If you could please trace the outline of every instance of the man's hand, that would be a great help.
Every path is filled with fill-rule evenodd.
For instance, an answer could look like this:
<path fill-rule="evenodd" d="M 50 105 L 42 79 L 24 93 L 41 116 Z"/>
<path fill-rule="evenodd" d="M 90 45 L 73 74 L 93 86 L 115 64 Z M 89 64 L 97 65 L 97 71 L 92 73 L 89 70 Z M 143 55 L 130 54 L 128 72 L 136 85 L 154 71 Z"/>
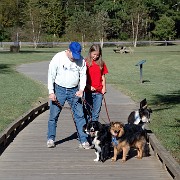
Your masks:
<path fill-rule="evenodd" d="M 78 91 L 77 91 L 75 95 L 82 98 L 83 96 L 83 92 L 84 91 L 80 90 Z"/>
<path fill-rule="evenodd" d="M 56 95 L 54 93 L 50 93 L 52 94 L 49 94 L 49 99 L 53 101 L 56 101 Z"/>

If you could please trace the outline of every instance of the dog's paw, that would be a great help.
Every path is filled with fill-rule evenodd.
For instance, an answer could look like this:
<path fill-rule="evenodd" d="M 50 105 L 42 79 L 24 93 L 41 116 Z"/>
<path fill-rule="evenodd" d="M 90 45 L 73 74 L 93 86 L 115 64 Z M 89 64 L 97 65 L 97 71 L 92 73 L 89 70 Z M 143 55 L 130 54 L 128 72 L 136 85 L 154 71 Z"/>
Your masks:
<path fill-rule="evenodd" d="M 116 160 L 117 159 L 113 157 L 112 156 L 111 161 L 115 162 Z"/>
<path fill-rule="evenodd" d="M 121 160 L 123 164 L 124 163 L 127 161 L 123 159 Z"/>
<path fill-rule="evenodd" d="M 96 158 L 96 159 L 93 160 L 96 162 L 100 161 Z"/>
<path fill-rule="evenodd" d="M 107 160 L 105 158 L 100 160 L 102 161 L 101 162 L 103 163 Z"/>
<path fill-rule="evenodd" d="M 136 156 L 136 158 L 140 160 L 141 159 L 143 158 L 141 157 Z"/>

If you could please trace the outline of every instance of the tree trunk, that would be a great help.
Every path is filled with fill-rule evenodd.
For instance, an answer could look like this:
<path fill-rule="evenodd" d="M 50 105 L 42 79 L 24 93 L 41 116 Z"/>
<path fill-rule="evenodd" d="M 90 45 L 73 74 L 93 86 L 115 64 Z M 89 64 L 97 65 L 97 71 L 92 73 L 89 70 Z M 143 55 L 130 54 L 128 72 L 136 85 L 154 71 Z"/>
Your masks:
<path fill-rule="evenodd" d="M 133 46 L 134 44 L 134 36 L 135 32 L 134 23 L 133 16 L 131 22 L 132 20 L 132 34 L 133 38 L 132 36 L 133 42 Z"/>
<path fill-rule="evenodd" d="M 30 16 L 32 28 L 33 38 L 34 47 L 36 50 L 37 46 L 38 41 L 39 42 L 41 31 L 41 20 L 38 28 L 37 29 L 36 31 L 36 29 L 34 24 L 34 22 L 35 24 L 34 19 L 31 9 L 30 10 Z M 37 32 L 37 35 L 36 33 Z"/>
<path fill-rule="evenodd" d="M 139 30 L 139 26 L 140 16 L 138 12 L 137 17 L 137 22 L 135 21 L 134 20 L 132 16 L 132 28 L 133 42 L 133 46 L 136 47 L 137 46 L 137 42 Z"/>
<path fill-rule="evenodd" d="M 137 45 L 137 42 L 139 30 L 139 21 L 140 17 L 139 16 L 139 12 L 138 14 L 136 28 L 136 30 L 134 42 L 134 47 L 138 46 Z"/>
<path fill-rule="evenodd" d="M 104 37 L 100 38 L 100 45 L 102 49 L 103 47 L 103 38 Z"/>
<path fill-rule="evenodd" d="M 85 53 L 85 49 L 84 36 L 86 35 L 82 34 L 82 48 Z"/>

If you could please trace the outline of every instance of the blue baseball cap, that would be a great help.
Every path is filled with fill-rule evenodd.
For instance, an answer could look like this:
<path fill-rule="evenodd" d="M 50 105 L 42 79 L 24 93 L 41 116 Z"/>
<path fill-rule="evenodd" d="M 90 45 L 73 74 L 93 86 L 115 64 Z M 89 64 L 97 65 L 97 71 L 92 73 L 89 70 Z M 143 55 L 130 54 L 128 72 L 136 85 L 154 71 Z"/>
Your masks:
<path fill-rule="evenodd" d="M 77 42 L 71 42 L 71 45 L 70 43 L 69 48 L 72 53 L 73 58 L 76 59 L 81 59 L 81 49 L 82 49 L 80 44 Z"/>

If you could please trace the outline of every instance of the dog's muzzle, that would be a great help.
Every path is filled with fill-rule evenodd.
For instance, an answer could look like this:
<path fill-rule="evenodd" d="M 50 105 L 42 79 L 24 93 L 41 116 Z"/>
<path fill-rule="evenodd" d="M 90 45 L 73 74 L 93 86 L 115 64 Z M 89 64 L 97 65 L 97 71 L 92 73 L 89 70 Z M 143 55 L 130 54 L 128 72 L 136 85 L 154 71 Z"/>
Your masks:
<path fill-rule="evenodd" d="M 117 137 L 120 131 L 115 130 L 113 131 L 112 132 L 114 137 Z"/>

